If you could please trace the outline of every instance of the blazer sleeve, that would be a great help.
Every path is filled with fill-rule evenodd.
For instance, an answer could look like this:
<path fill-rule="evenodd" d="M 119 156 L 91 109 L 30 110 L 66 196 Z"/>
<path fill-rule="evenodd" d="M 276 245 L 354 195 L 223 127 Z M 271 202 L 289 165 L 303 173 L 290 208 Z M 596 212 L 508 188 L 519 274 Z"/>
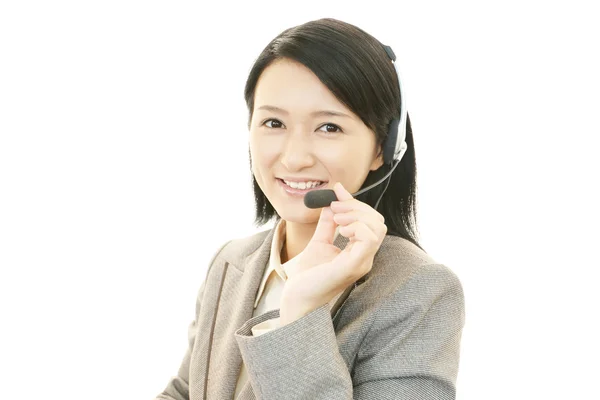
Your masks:
<path fill-rule="evenodd" d="M 194 320 L 188 325 L 187 335 L 188 341 L 188 346 L 176 376 L 171 378 L 166 387 L 161 393 L 157 395 L 156 400 L 189 400 L 189 373 L 190 361 L 192 352 L 198 332 L 198 317 L 201 309 L 203 296 L 208 276 L 214 262 L 218 255 L 229 242 L 227 242 L 215 253 L 210 262 L 206 276 L 199 289 L 196 297 L 195 316 Z"/>
<path fill-rule="evenodd" d="M 258 399 L 311 399 L 320 400 L 379 399 L 383 400 L 410 399 L 430 400 L 455 399 L 461 333 L 464 322 L 464 298 L 461 283 L 453 272 L 442 264 L 422 266 L 400 287 L 383 300 L 372 318 L 350 371 L 340 352 L 351 349 L 339 349 L 329 308 L 327 303 L 292 323 L 256 337 L 252 336 L 251 327 L 268 319 L 279 317 L 279 309 L 270 311 L 247 321 L 235 334 L 252 385 Z"/>

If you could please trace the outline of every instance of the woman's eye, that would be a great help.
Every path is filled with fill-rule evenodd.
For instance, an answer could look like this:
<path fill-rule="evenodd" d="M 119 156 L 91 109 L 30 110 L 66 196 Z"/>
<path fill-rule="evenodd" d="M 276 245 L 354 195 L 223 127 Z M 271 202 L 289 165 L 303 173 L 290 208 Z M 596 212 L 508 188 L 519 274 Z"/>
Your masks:
<path fill-rule="evenodd" d="M 324 124 L 321 128 L 325 128 L 325 131 L 323 132 L 331 133 L 335 133 L 342 132 L 341 128 L 334 124 L 326 123 L 328 124 Z"/>
<path fill-rule="evenodd" d="M 280 128 L 282 125 L 283 124 L 279 121 L 274 119 L 270 119 L 264 122 L 264 124 L 268 126 L 270 128 Z M 270 123 L 272 123 L 270 127 L 268 124 Z"/>
<path fill-rule="evenodd" d="M 318 129 L 326 133 L 335 133 L 342 132 L 341 128 L 334 124 L 328 123 L 323 125 Z M 262 124 L 272 129 L 281 128 L 284 126 L 282 122 L 278 120 L 274 119 L 268 119 Z M 325 130 L 322 129 L 325 128 Z"/>

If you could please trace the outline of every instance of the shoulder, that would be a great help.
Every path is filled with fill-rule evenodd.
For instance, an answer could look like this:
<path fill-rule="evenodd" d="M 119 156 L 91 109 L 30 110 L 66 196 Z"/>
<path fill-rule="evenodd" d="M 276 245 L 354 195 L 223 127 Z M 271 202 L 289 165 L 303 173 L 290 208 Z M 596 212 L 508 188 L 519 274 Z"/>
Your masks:
<path fill-rule="evenodd" d="M 372 381 L 372 371 L 394 371 L 394 376 L 420 376 L 417 391 L 434 391 L 444 398 L 453 398 L 460 354 L 460 342 L 465 319 L 464 299 L 461 285 L 455 273 L 447 266 L 435 260 L 414 244 L 400 237 L 386 236 L 377 254 L 368 279 L 354 290 L 341 314 L 337 327 L 340 332 L 358 325 L 364 333 L 360 336 L 361 344 L 355 359 L 353 381 L 354 386 L 361 387 L 360 383 Z M 445 385 L 448 395 L 441 393 L 438 385 Z M 401 385 L 406 380 L 397 380 L 394 384 Z"/>
<path fill-rule="evenodd" d="M 402 293 L 407 294 L 414 299 L 420 299 L 426 301 L 431 301 L 443 294 L 451 292 L 456 294 L 458 298 L 462 298 L 463 294 L 460 280 L 453 270 L 446 265 L 437 261 L 423 250 L 411 242 L 401 237 L 387 235 L 375 257 L 372 269 L 367 275 L 364 284 L 366 289 L 380 299 L 393 297 Z"/>
<path fill-rule="evenodd" d="M 214 264 L 216 260 L 221 259 L 225 260 L 236 265 L 241 265 L 244 259 L 256 251 L 264 245 L 269 244 L 266 243 L 272 234 L 272 229 L 267 229 L 245 237 L 239 238 L 234 238 L 222 244 L 215 253 L 210 263 L 210 265 Z"/>

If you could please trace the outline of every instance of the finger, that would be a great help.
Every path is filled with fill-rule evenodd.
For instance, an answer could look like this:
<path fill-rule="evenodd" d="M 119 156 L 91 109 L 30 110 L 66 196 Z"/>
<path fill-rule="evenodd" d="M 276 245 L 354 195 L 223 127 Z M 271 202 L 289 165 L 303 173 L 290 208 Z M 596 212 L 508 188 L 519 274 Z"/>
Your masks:
<path fill-rule="evenodd" d="M 352 246 L 345 248 L 342 252 L 345 256 L 359 261 L 364 260 L 370 257 L 373 257 L 380 247 L 381 241 L 366 225 L 360 222 L 355 222 L 351 224 L 340 228 L 339 233 L 344 236 L 350 238 L 352 241 Z"/>
<path fill-rule="evenodd" d="M 337 225 L 333 219 L 333 214 L 332 210 L 328 207 L 323 207 L 316 228 L 311 241 L 317 241 L 330 244 L 334 244 L 333 243 L 335 232 Z"/>
<path fill-rule="evenodd" d="M 348 200 L 342 201 L 335 201 L 330 204 L 330 207 L 335 214 L 340 213 L 346 212 L 354 210 L 358 210 L 370 215 L 371 215 L 376 219 L 383 223 L 386 221 L 382 214 L 377 211 L 369 205 L 356 199 L 353 198 Z"/>
<path fill-rule="evenodd" d="M 387 232 L 387 226 L 376 216 L 369 212 L 365 212 L 361 210 L 354 210 L 346 212 L 333 214 L 333 219 L 337 224 L 341 226 L 345 226 L 350 224 L 356 221 L 361 221 L 364 223 L 379 237 L 385 236 Z"/>
<path fill-rule="evenodd" d="M 375 244 L 379 244 L 379 238 L 377 234 L 372 230 L 362 221 L 356 221 L 344 226 L 340 226 L 339 232 L 342 236 L 353 239 L 355 241 L 361 241 L 366 243 Z"/>
<path fill-rule="evenodd" d="M 351 193 L 347 191 L 344 187 L 340 182 L 336 182 L 336 183 L 333 187 L 333 189 L 339 201 L 351 200 L 353 197 Z"/>

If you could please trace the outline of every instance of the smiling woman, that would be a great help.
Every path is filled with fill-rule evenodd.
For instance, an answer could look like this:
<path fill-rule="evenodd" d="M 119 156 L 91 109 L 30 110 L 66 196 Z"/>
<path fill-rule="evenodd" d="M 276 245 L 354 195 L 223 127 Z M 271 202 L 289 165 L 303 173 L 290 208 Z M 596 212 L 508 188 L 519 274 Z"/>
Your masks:
<path fill-rule="evenodd" d="M 328 17 L 285 30 L 267 45 L 251 69 L 244 91 L 249 113 L 249 143 L 257 225 L 275 220 L 274 228 L 226 243 L 216 253 L 198 293 L 195 317 L 188 328 L 189 346 L 177 374 L 157 398 L 162 399 L 440 399 L 455 399 L 461 335 L 465 320 L 462 284 L 450 268 L 435 261 L 418 243 L 416 224 L 416 165 L 412 132 L 391 49 L 358 27 Z M 306 207 L 304 200 L 308 192 L 320 189 L 332 189 L 338 199 L 320 210 Z M 389 159 L 389 143 L 402 143 L 402 152 Z M 356 197 L 350 194 L 375 183 L 379 183 Z M 394 137 L 400 128 L 403 140 Z"/>

